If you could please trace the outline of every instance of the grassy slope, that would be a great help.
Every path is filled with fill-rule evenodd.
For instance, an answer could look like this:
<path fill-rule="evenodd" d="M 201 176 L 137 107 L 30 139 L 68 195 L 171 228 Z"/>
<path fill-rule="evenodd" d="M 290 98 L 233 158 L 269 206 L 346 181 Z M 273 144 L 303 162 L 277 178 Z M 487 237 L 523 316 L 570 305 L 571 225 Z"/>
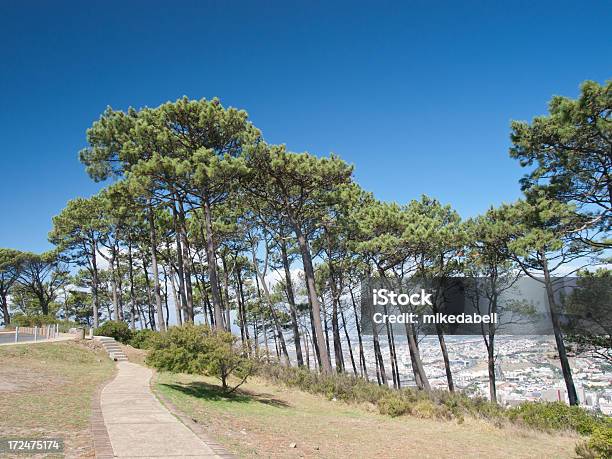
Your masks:
<path fill-rule="evenodd" d="M 92 397 L 99 385 L 113 376 L 114 366 L 106 354 L 94 344 L 79 344 L 74 342 L 10 346 L 0 347 L 0 430 L 3 436 L 48 437 L 62 437 L 65 441 L 67 455 L 71 457 L 93 457 L 93 447 L 89 421 Z"/>
<path fill-rule="evenodd" d="M 574 457 L 574 449 L 577 439 L 574 435 L 553 435 L 512 427 L 496 428 L 484 422 L 469 420 L 462 424 L 410 417 L 392 418 L 380 415 L 364 406 L 356 406 L 332 401 L 296 390 L 273 386 L 260 379 L 252 378 L 237 396 L 227 398 L 220 395 L 214 379 L 164 373 L 159 376 L 155 387 L 182 410 L 207 428 L 214 437 L 231 451 L 242 457 L 385 457 L 454 458 L 458 457 L 519 458 Z"/>

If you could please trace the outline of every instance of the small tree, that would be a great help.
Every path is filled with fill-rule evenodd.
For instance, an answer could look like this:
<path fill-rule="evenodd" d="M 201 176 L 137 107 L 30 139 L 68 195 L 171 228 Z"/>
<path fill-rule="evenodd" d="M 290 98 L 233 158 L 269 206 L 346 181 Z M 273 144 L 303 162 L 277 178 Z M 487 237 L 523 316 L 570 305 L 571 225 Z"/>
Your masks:
<path fill-rule="evenodd" d="M 151 342 L 151 351 L 147 359 L 147 364 L 157 369 L 174 373 L 183 373 L 213 376 L 220 380 L 224 392 L 230 394 L 244 383 L 252 371 L 252 365 L 243 355 L 240 349 L 236 344 L 236 338 L 231 333 L 219 330 L 212 330 L 208 325 L 194 325 L 188 324 L 182 327 L 172 327 L 168 329 L 167 333 L 161 334 Z M 228 383 L 232 375 L 239 377 L 239 383 L 231 388 Z"/>
<path fill-rule="evenodd" d="M 0 248 L 0 307 L 2 311 L 2 319 L 5 325 L 9 325 L 11 320 L 8 305 L 8 297 L 11 289 L 18 279 L 21 271 L 24 257 L 24 253 L 11 249 Z"/>

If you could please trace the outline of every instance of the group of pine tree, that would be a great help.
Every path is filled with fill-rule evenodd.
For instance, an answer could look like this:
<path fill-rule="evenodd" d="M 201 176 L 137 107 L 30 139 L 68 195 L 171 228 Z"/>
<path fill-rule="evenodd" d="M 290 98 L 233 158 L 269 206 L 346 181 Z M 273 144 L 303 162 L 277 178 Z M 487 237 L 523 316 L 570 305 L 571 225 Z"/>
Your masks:
<path fill-rule="evenodd" d="M 55 315 L 97 327 L 105 320 L 127 321 L 131 328 L 162 330 L 197 320 L 217 329 L 240 330 L 240 339 L 250 353 L 262 347 L 286 365 L 307 366 L 322 372 L 348 372 L 384 384 L 401 385 L 398 353 L 409 352 L 415 384 L 422 390 L 431 389 L 419 350 L 420 335 L 413 325 L 406 325 L 401 350 L 394 329 L 383 325 L 370 336 L 362 335 L 359 307 L 362 278 L 372 275 L 395 280 L 416 276 L 426 280 L 470 275 L 490 279 L 490 303 L 495 313 L 496 300 L 507 281 L 518 272 L 542 282 L 554 303 L 553 276 L 579 260 L 602 258 L 611 244 L 609 237 L 612 206 L 612 83 L 584 82 L 579 98 L 553 97 L 548 114 L 527 122 L 512 122 L 510 155 L 528 169 L 521 184 L 524 197 L 516 202 L 493 207 L 481 216 L 464 220 L 453 208 L 425 195 L 404 205 L 379 201 L 353 181 L 353 167 L 334 155 L 323 157 L 287 151 L 284 145 L 269 145 L 244 111 L 225 107 L 217 100 L 192 100 L 185 98 L 155 107 L 120 111 L 108 108 L 87 132 L 88 146 L 78 155 L 91 179 L 109 184 L 93 197 L 73 199 L 55 219 L 49 237 L 56 249 L 41 255 L 0 248 L 0 299 L 4 324 L 10 324 L 12 313 Z M 552 316 L 559 359 L 571 404 L 578 403 L 564 338 L 554 311 Z M 488 354 L 491 400 L 495 400 L 495 327 L 483 335 Z M 444 330 L 438 326 L 437 333 L 449 390 L 455 390 Z M 372 340 L 375 364 L 368 363 L 364 351 L 365 340 Z"/>

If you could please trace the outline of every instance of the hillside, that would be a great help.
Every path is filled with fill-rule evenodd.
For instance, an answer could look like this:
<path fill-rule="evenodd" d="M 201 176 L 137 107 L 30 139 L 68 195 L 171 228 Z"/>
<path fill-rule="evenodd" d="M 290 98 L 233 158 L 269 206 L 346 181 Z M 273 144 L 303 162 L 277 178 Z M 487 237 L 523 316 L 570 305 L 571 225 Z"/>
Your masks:
<path fill-rule="evenodd" d="M 66 455 L 70 457 L 94 457 L 93 442 L 90 425 L 90 419 L 93 397 L 102 383 L 110 379 L 114 372 L 114 365 L 107 355 L 90 342 L 67 342 L 63 343 L 8 346 L 0 348 L 0 431 L 3 437 L 36 438 L 46 438 L 59 437 L 64 438 Z"/>
<path fill-rule="evenodd" d="M 470 419 L 460 424 L 455 421 L 442 421 L 410 417 L 392 418 L 380 415 L 374 407 L 350 405 L 342 402 L 329 400 L 297 390 L 272 385 L 259 378 L 251 378 L 235 396 L 223 397 L 218 390 L 217 382 L 211 378 L 163 373 L 159 375 L 155 387 L 164 397 L 207 429 L 211 435 L 228 449 L 241 457 L 419 457 L 424 458 L 489 457 L 543 458 L 575 457 L 574 450 L 578 437 L 573 434 L 548 434 L 515 427 L 498 428 L 488 423 Z"/>

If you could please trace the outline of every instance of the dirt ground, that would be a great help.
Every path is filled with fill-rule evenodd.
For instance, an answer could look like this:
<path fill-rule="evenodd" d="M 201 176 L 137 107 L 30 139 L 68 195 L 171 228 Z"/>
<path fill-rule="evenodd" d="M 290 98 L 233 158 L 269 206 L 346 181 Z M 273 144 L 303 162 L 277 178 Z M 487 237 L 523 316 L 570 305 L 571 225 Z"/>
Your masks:
<path fill-rule="evenodd" d="M 580 438 L 573 434 L 548 434 L 511 426 L 498 428 L 484 421 L 467 419 L 461 425 L 455 421 L 441 421 L 409 417 L 392 418 L 378 414 L 374 406 L 358 406 L 332 401 L 296 390 L 273 386 L 257 378 L 252 378 L 236 396 L 228 398 L 221 395 L 215 379 L 165 374 L 158 375 L 156 388 L 182 410 L 207 428 L 211 435 L 239 457 L 283 457 L 370 458 L 374 457 L 395 458 L 483 458 L 554 458 L 575 457 L 574 448 Z"/>

